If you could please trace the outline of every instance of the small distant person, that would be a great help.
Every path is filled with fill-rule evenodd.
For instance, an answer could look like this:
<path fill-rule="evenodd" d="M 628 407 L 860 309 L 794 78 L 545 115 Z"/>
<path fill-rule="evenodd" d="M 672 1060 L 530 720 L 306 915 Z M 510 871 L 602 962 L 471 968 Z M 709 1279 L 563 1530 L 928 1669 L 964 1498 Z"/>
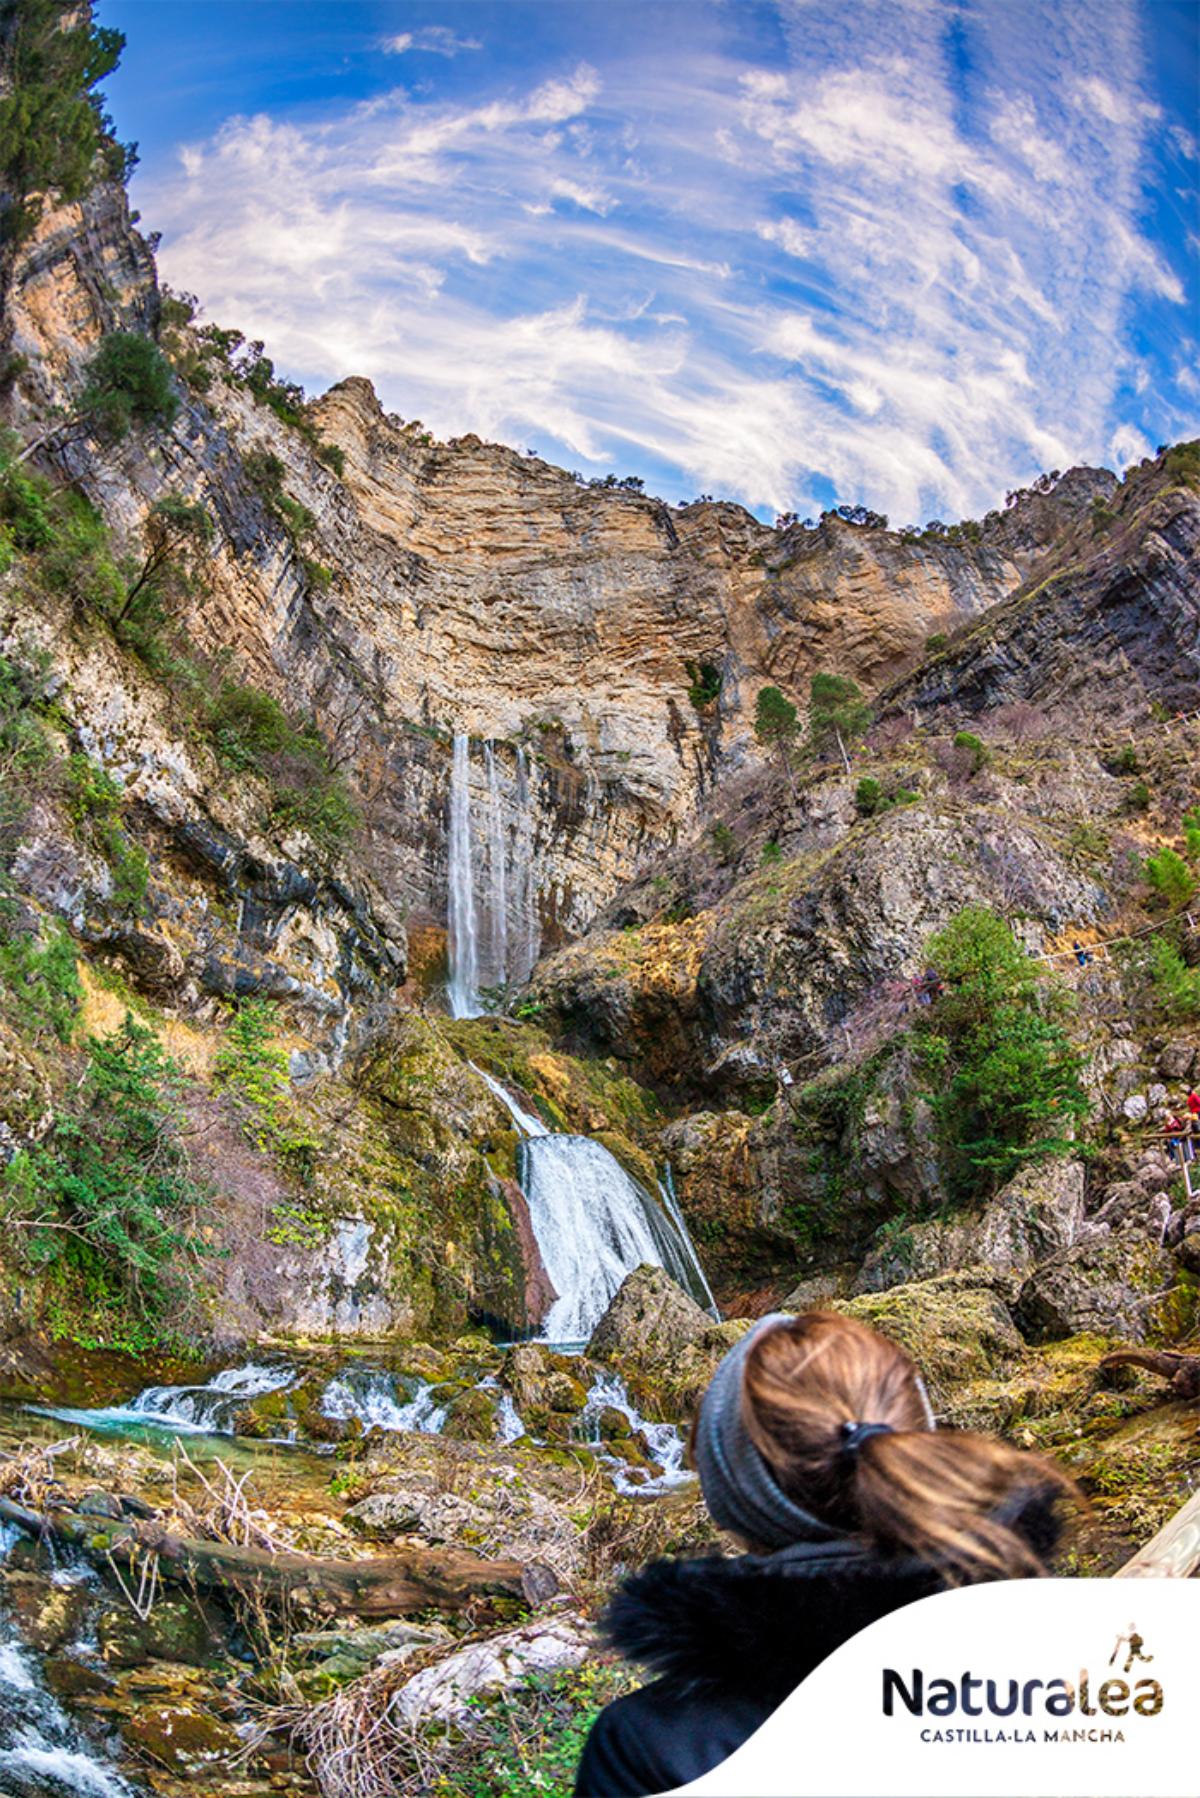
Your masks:
<path fill-rule="evenodd" d="M 1075 958 L 1079 967 L 1085 968 L 1092 963 L 1092 954 L 1076 939 L 1072 945 Z"/>
<path fill-rule="evenodd" d="M 1200 1094 L 1193 1087 L 1188 1090 L 1186 1097 L 1187 1110 L 1193 1119 L 1200 1118 Z"/>
<path fill-rule="evenodd" d="M 1194 1158 L 1194 1144 L 1191 1133 L 1191 1119 L 1185 1120 L 1173 1112 L 1166 1117 L 1164 1124 L 1169 1149 L 1173 1154 L 1177 1151 L 1181 1162 L 1191 1162 Z"/>

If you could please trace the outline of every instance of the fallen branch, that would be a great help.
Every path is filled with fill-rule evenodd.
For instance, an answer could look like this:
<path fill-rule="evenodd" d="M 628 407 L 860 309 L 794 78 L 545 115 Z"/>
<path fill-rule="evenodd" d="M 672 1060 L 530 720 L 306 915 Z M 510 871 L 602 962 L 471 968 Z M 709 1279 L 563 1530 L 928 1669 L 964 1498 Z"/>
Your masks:
<path fill-rule="evenodd" d="M 0 1496 L 0 1516 L 38 1539 L 48 1538 L 72 1544 L 103 1566 L 111 1561 L 140 1576 L 146 1556 L 157 1555 L 162 1577 L 218 1594 L 268 1603 L 291 1601 L 317 1610 L 336 1611 L 363 1617 L 394 1617 L 429 1608 L 457 1611 L 475 1600 L 504 1598 L 537 1603 L 556 1592 L 559 1582 L 547 1567 L 508 1560 L 486 1560 L 465 1550 L 412 1547 L 401 1555 L 350 1561 L 327 1560 L 292 1552 L 198 1540 L 175 1535 L 156 1522 L 77 1513 L 61 1507 L 38 1512 Z"/>
<path fill-rule="evenodd" d="M 1178 1352 L 1135 1349 L 1117 1350 L 1103 1357 L 1099 1363 L 1100 1371 L 1106 1371 L 1121 1366 L 1132 1365 L 1144 1368 L 1169 1381 L 1172 1392 L 1179 1398 L 1188 1400 L 1200 1397 L 1200 1356 L 1182 1354 Z"/>

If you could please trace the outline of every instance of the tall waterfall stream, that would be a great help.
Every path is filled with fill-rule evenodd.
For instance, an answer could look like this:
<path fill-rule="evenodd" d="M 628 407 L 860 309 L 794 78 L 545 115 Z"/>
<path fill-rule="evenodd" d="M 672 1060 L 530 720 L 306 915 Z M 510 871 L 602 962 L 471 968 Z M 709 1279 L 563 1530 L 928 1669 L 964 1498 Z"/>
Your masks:
<path fill-rule="evenodd" d="M 482 804 L 472 805 L 472 748 L 467 733 L 457 732 L 453 740 L 447 837 L 448 1007 L 453 1018 L 471 1018 L 484 1012 L 483 992 L 519 985 L 528 979 L 538 953 L 532 798 L 528 759 L 523 749 L 517 749 L 513 778 L 506 779 L 495 743 L 487 741 L 483 751 Z"/>

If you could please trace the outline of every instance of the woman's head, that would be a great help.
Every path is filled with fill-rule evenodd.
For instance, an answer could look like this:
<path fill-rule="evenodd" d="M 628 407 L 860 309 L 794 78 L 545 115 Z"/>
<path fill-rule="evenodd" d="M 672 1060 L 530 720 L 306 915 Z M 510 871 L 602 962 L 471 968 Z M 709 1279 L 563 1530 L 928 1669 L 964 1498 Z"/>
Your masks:
<path fill-rule="evenodd" d="M 1052 1464 L 988 1437 L 957 1431 L 936 1432 L 919 1372 L 904 1351 L 859 1321 L 827 1312 L 768 1319 L 727 1355 L 705 1397 L 692 1443 L 707 1503 L 717 1521 L 759 1547 L 777 1548 L 792 1542 L 858 1534 L 881 1552 L 908 1552 L 942 1563 L 953 1578 L 1040 1573 L 1039 1558 L 1010 1522 L 1023 1494 L 1066 1492 L 1071 1484 Z"/>

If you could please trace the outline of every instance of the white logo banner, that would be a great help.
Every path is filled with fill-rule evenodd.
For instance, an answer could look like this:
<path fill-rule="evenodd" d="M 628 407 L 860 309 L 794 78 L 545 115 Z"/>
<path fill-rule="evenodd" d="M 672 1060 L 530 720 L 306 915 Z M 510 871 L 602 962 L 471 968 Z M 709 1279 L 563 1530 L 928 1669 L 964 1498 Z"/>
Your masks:
<path fill-rule="evenodd" d="M 1183 1580 L 1046 1580 L 999 1582 L 942 1593 L 901 1609 L 840 1646 L 728 1761 L 678 1792 L 702 1798 L 1194 1798 L 1200 1790 L 1200 1584 Z M 803 1601 L 797 1601 L 796 1629 L 804 1629 Z"/>

